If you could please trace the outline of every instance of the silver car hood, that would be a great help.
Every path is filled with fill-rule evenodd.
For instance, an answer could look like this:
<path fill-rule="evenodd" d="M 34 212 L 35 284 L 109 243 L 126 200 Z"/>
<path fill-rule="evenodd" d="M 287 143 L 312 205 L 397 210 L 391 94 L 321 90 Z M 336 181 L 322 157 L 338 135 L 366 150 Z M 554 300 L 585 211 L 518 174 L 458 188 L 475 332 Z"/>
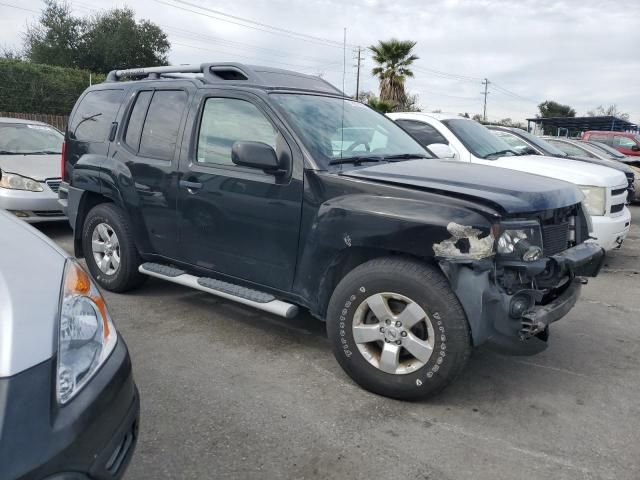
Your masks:
<path fill-rule="evenodd" d="M 61 174 L 60 155 L 0 155 L 0 170 L 18 174 L 40 181 L 51 178 L 59 178 Z"/>
<path fill-rule="evenodd" d="M 41 233 L 27 224 L 0 210 L 0 378 L 12 376 L 31 367 L 51 358 L 57 349 L 57 326 L 60 290 L 67 254 Z"/>

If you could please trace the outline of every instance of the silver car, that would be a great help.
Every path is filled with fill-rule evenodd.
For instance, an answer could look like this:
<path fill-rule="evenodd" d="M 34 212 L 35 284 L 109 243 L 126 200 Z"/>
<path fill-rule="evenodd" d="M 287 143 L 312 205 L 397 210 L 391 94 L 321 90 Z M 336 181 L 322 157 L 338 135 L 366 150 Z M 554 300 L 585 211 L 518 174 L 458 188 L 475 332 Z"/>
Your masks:
<path fill-rule="evenodd" d="M 0 479 L 121 479 L 136 447 L 140 403 L 127 346 L 113 324 L 103 297 L 95 284 L 79 263 L 37 230 L 0 210 L 0 367 Z"/>
<path fill-rule="evenodd" d="M 60 173 L 60 161 L 64 135 L 56 129 L 42 122 L 0 117 L 0 170 L 2 174 L 0 181 L 0 208 L 5 210 L 30 223 L 45 221 L 66 220 L 58 201 L 58 189 L 61 182 Z"/>

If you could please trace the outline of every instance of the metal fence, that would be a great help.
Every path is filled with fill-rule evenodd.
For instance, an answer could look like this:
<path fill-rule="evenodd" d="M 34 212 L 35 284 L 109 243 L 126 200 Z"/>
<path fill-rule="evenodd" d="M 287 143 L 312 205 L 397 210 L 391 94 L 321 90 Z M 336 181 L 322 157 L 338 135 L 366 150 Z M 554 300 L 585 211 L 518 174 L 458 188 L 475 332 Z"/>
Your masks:
<path fill-rule="evenodd" d="M 68 120 L 68 116 L 45 114 L 22 113 L 10 112 L 0 112 L 0 117 L 5 117 L 23 119 L 37 121 L 46 123 L 55 127 L 64 132 L 67 125 Z"/>

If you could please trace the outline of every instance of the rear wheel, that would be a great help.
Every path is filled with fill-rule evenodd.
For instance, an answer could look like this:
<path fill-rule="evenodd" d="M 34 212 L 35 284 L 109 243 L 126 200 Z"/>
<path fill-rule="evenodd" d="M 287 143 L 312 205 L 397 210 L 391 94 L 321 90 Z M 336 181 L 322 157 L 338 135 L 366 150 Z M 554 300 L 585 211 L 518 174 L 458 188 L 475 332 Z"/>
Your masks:
<path fill-rule="evenodd" d="M 327 332 L 338 362 L 352 379 L 365 388 L 378 394 L 401 399 L 410 399 L 435 394 L 455 379 L 465 366 L 471 351 L 471 342 L 468 324 L 461 306 L 443 275 L 431 266 L 407 259 L 387 258 L 370 261 L 356 268 L 341 281 L 332 295 L 327 314 Z"/>
<path fill-rule="evenodd" d="M 138 267 L 142 262 L 136 248 L 124 214 L 121 209 L 110 203 L 98 205 L 89 211 L 84 223 L 82 235 L 83 249 L 88 269 L 99 285 L 108 290 L 116 292 L 122 292 L 138 287 L 147 277 L 138 272 Z"/>

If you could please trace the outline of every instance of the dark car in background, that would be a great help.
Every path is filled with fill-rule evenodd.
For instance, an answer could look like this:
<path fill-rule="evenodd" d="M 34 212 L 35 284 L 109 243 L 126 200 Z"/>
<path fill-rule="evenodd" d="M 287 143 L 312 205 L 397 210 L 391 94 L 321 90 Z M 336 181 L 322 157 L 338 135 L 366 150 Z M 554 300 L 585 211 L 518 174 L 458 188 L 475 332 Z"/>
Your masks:
<path fill-rule="evenodd" d="M 582 161 L 600 165 L 615 169 L 624 173 L 627 178 L 629 186 L 627 199 L 629 202 L 634 200 L 636 196 L 635 173 L 630 167 L 613 159 L 604 157 L 598 157 L 591 154 L 587 151 L 576 150 L 571 152 L 563 150 L 545 139 L 537 136 L 518 128 L 493 125 L 487 125 L 487 128 L 502 139 L 516 151 L 524 155 L 543 155 Z"/>

